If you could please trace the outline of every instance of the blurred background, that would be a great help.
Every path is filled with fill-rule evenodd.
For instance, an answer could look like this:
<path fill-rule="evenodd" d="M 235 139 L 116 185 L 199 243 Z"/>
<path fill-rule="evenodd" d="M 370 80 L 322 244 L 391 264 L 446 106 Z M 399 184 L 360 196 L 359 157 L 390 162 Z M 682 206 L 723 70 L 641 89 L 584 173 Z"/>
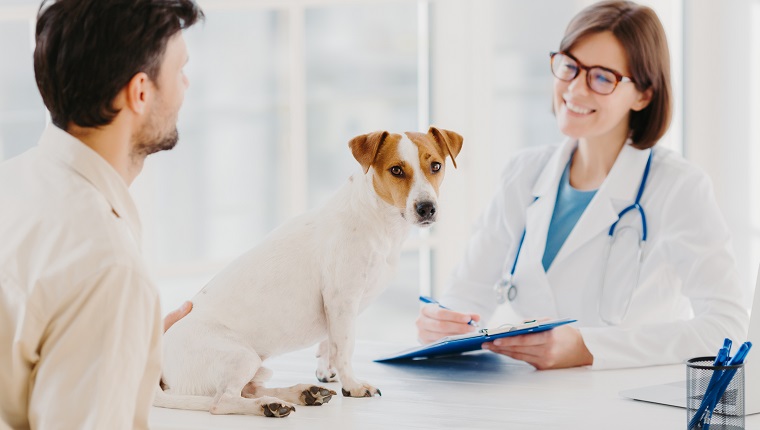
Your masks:
<path fill-rule="evenodd" d="M 144 226 L 144 252 L 161 293 L 165 313 L 193 295 L 231 260 L 256 244 L 282 221 L 324 202 L 358 167 L 346 145 L 353 136 L 377 130 L 425 132 L 430 124 L 459 132 L 465 139 L 457 170 L 450 168 L 441 190 L 441 220 L 432 229 L 410 233 L 397 274 L 385 293 L 359 318 L 358 338 L 414 343 L 419 293 L 439 295 L 463 251 L 472 223 L 492 196 L 500 170 L 518 149 L 561 141 L 550 107 L 551 78 L 548 51 L 556 50 L 569 19 L 592 1 L 566 0 L 200 0 L 207 21 L 185 32 L 191 59 L 185 70 L 191 83 L 179 119 L 180 144 L 172 151 L 151 156 L 132 189 Z M 760 0 L 642 0 L 659 14 L 669 37 L 675 98 L 675 117 L 662 143 L 703 168 L 712 178 L 717 199 L 734 234 L 734 244 L 742 282 L 754 285 L 760 254 Z M 32 63 L 34 24 L 39 0 L 0 0 L 0 160 L 12 157 L 35 145 L 48 119 L 35 84 Z"/>

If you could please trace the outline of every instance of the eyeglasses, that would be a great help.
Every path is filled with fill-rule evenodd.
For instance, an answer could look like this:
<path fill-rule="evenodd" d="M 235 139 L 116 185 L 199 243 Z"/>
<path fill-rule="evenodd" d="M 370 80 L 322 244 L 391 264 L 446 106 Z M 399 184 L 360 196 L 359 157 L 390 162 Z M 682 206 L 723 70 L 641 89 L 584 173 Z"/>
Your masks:
<path fill-rule="evenodd" d="M 586 66 L 581 63 L 570 55 L 562 52 L 550 52 L 551 64 L 551 69 L 554 76 L 558 79 L 569 82 L 575 79 L 579 74 L 581 69 L 586 71 L 586 81 L 589 88 L 596 93 L 603 95 L 607 95 L 612 93 L 620 82 L 634 82 L 631 78 L 622 75 L 616 71 L 599 66 Z"/>

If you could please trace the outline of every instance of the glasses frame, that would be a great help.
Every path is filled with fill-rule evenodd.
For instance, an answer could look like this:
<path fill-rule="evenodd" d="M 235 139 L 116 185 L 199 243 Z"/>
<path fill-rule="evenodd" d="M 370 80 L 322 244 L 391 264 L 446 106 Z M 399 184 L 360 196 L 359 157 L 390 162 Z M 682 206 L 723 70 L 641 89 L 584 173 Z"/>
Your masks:
<path fill-rule="evenodd" d="M 635 82 L 631 77 L 625 76 L 618 72 L 612 69 L 597 65 L 593 66 L 587 66 L 583 64 L 575 57 L 568 53 L 559 51 L 560 52 L 550 52 L 550 67 L 553 76 L 561 81 L 570 82 L 577 78 L 581 70 L 586 71 L 586 83 L 588 88 L 595 93 L 602 95 L 607 95 L 612 94 L 620 82 L 629 82 L 633 83 Z M 591 74 L 589 73 L 591 69 L 600 69 L 606 72 L 612 73 L 615 77 L 614 85 L 611 91 L 607 93 L 603 93 L 593 89 L 591 82 Z M 563 55 L 573 60 L 577 65 L 576 74 L 569 79 L 565 79 L 561 78 L 555 74 L 553 64 L 557 55 Z"/>

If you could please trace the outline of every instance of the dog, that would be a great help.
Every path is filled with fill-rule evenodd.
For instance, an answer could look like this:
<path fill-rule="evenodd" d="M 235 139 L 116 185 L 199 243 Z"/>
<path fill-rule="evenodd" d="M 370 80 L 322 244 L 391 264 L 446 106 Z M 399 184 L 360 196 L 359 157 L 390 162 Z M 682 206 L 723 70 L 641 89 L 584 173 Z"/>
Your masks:
<path fill-rule="evenodd" d="M 272 373 L 261 365 L 267 358 L 318 344 L 316 377 L 322 382 L 341 381 L 343 395 L 347 397 L 371 397 L 382 394 L 379 389 L 355 377 L 351 362 L 355 339 L 355 318 L 382 291 L 396 264 L 411 225 L 428 226 L 436 222 L 439 187 L 444 176 L 446 156 L 454 165 L 463 143 L 462 135 L 431 126 L 427 133 L 409 132 L 398 134 L 381 131 L 358 136 L 350 140 L 349 149 L 364 171 L 352 176 L 325 205 L 288 221 L 270 233 L 258 246 L 244 254 L 216 276 L 193 299 L 193 311 L 165 332 L 161 388 L 156 394 L 155 406 L 180 409 L 207 410 L 214 414 L 247 414 L 283 418 L 295 410 L 295 405 L 320 405 L 328 402 L 336 392 L 320 386 L 305 383 L 285 388 L 265 388 L 264 383 Z"/>

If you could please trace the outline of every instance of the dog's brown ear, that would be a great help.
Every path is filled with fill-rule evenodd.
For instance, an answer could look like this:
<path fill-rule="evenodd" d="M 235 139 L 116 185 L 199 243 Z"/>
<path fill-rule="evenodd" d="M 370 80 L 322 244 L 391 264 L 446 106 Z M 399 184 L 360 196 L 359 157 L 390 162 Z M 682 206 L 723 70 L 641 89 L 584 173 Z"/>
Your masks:
<path fill-rule="evenodd" d="M 389 132 L 385 131 L 378 131 L 371 133 L 362 135 L 355 137 L 349 141 L 349 146 L 355 159 L 358 161 L 363 168 L 365 175 L 374 161 L 380 147 L 385 139 L 389 136 Z"/>
<path fill-rule="evenodd" d="M 441 150 L 443 154 L 447 154 L 450 156 L 452 163 L 455 168 L 457 167 L 455 159 L 461 150 L 463 142 L 463 137 L 457 133 L 452 131 L 441 129 L 431 126 L 429 129 L 428 133 L 437 144 Z"/>

